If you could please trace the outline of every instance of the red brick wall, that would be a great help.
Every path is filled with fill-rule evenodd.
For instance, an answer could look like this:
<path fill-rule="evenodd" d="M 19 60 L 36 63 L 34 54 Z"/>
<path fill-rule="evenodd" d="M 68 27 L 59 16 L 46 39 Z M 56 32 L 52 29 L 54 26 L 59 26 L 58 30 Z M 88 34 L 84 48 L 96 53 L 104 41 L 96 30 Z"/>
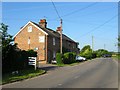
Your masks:
<path fill-rule="evenodd" d="M 38 56 L 39 60 L 45 60 L 45 41 L 44 43 L 40 43 L 39 40 L 39 36 L 45 36 L 45 34 L 39 30 L 34 26 L 31 24 L 29 24 L 15 37 L 14 42 L 17 43 L 18 43 L 18 48 L 23 49 L 21 50 L 25 50 L 39 48 L 38 52 L 39 58 Z M 27 26 L 32 26 L 32 32 L 28 32 L 27 28 L 29 27 Z M 30 45 L 28 45 L 28 40 L 30 36 Z"/>
<path fill-rule="evenodd" d="M 48 36 L 48 62 L 52 62 L 50 61 L 53 60 L 53 52 L 58 53 L 58 52 L 60 49 L 60 40 L 57 38 L 55 38 L 55 45 L 53 45 L 53 36 Z"/>
<path fill-rule="evenodd" d="M 45 62 L 45 60 L 49 62 L 50 63 L 53 58 L 53 52 L 58 53 L 56 52 L 60 51 L 60 38 L 56 38 L 56 37 L 48 35 L 48 36 L 44 33 L 36 28 L 34 25 L 30 24 L 29 24 L 19 33 L 17 33 L 19 34 L 15 37 L 14 42 L 18 44 L 18 48 L 22 49 L 23 50 L 33 49 L 38 48 L 37 53 L 38 51 L 38 60 L 42 60 L 42 61 L 44 60 Z M 77 52 L 78 50 L 76 46 L 76 43 L 64 40 L 63 41 L 63 46 L 68 49 L 69 49 L 74 52 Z M 39 36 L 44 36 L 45 38 L 44 43 L 40 43 L 39 40 Z M 28 32 L 28 26 L 32 26 L 32 32 Z M 53 45 L 53 37 L 55 38 L 55 45 Z M 28 44 L 28 40 L 30 36 L 30 45 Z"/>

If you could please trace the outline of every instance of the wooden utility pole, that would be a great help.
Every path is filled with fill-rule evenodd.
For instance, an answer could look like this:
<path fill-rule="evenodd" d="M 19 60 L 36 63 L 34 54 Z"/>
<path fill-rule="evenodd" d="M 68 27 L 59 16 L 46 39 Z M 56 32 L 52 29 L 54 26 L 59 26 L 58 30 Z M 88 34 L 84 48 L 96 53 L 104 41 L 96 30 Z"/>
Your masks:
<path fill-rule="evenodd" d="M 60 52 L 62 55 L 62 19 L 60 19 L 60 28 L 61 26 L 60 35 Z"/>
<path fill-rule="evenodd" d="M 106 49 L 106 45 L 104 43 L 104 51 Z"/>

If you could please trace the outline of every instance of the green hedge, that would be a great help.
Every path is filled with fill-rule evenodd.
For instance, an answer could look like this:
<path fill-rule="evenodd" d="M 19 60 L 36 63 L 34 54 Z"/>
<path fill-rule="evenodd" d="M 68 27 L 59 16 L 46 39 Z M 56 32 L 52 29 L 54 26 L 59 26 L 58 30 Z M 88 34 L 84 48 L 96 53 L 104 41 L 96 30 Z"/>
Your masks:
<path fill-rule="evenodd" d="M 76 59 L 76 54 L 72 52 L 68 52 L 64 54 L 63 57 L 63 63 L 66 64 L 70 64 L 76 62 L 75 57 Z"/>
<path fill-rule="evenodd" d="M 61 53 L 57 53 L 56 56 L 56 60 L 58 65 L 61 64 L 63 64 L 62 59 L 62 54 Z"/>
<path fill-rule="evenodd" d="M 28 57 L 36 57 L 37 56 L 37 52 L 35 52 L 32 50 L 24 51 L 26 50 L 21 50 L 17 49 L 17 50 L 13 48 L 12 49 L 12 45 L 11 47 L 7 54 L 6 53 L 6 57 L 2 59 L 2 70 L 3 74 L 6 73 L 18 70 L 26 69 L 27 68 L 31 67 L 33 66 L 29 66 L 28 63 Z"/>

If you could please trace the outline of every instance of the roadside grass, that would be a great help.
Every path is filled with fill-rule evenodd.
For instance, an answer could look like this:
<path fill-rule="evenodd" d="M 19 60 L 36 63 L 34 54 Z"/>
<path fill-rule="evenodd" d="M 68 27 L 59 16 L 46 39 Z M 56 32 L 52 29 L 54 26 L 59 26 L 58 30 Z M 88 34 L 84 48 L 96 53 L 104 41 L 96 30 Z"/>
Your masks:
<path fill-rule="evenodd" d="M 36 76 L 41 75 L 47 72 L 44 70 L 37 69 L 37 70 L 32 69 L 28 69 L 26 70 L 22 70 L 18 72 L 20 73 L 16 74 L 8 73 L 2 76 L 2 84 L 5 84 L 14 82 L 26 79 L 31 78 Z"/>
<path fill-rule="evenodd" d="M 61 67 L 68 66 L 72 66 L 77 65 L 81 63 L 86 62 L 84 61 L 80 62 L 76 62 L 69 64 L 56 64 L 56 65 Z"/>
<path fill-rule="evenodd" d="M 117 56 L 112 56 L 113 59 L 120 60 L 120 55 L 115 55 Z"/>

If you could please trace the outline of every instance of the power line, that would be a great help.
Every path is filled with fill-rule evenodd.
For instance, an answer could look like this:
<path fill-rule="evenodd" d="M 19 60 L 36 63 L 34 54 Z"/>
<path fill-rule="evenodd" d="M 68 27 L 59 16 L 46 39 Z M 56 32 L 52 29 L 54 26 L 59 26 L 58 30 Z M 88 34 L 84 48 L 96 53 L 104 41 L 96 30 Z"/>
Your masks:
<path fill-rule="evenodd" d="M 88 5 L 88 6 L 78 9 L 67 14 L 63 15 L 60 17 L 60 16 L 52 0 L 51 0 L 57 13 L 58 13 L 58 16 L 59 18 L 69 16 L 78 12 L 86 9 L 93 6 L 94 5 L 98 3 L 98 2 L 93 3 Z M 53 18 L 55 19 L 50 19 L 52 20 L 56 20 L 58 18 Z"/>
<path fill-rule="evenodd" d="M 62 48 L 63 46 L 62 43 L 63 45 L 62 40 L 62 19 L 59 14 L 55 5 L 53 1 L 51 0 L 56 12 L 60 20 L 60 52 L 62 55 Z"/>
<path fill-rule="evenodd" d="M 60 15 L 59 14 L 55 5 L 53 1 L 51 0 L 55 10 L 59 18 L 61 19 Z"/>
<path fill-rule="evenodd" d="M 81 37 L 85 36 L 90 33 L 98 29 L 108 23 L 115 18 L 117 18 L 115 17 L 119 15 L 116 15 L 114 16 L 102 24 L 98 26 L 86 33 L 81 36 Z"/>
<path fill-rule="evenodd" d="M 61 17 L 65 17 L 76 13 L 80 11 L 84 10 L 98 3 L 96 2 L 91 4 L 90 4 L 87 6 L 79 9 L 71 12 L 67 14 L 61 16 Z"/>
<path fill-rule="evenodd" d="M 116 39 L 114 38 L 110 39 L 108 38 L 100 37 L 96 36 L 98 37 L 94 36 L 96 39 L 103 41 L 103 40 L 106 41 L 110 41 Z"/>

